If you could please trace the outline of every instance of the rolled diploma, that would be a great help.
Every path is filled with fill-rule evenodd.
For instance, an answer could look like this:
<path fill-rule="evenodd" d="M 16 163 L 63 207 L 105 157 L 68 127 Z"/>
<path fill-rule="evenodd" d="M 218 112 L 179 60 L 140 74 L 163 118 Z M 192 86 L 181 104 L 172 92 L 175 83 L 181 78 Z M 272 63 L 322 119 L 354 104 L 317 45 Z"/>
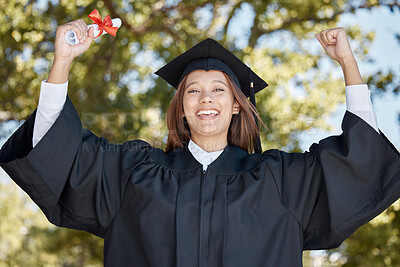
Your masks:
<path fill-rule="evenodd" d="M 73 30 L 69 30 L 65 35 L 65 39 L 67 43 L 71 45 L 75 45 L 79 43 L 79 39 L 77 38 L 76 34 Z M 94 29 L 94 36 L 96 36 L 99 34 L 98 25 L 96 24 L 91 24 L 87 26 L 87 30 L 89 30 L 92 26 Z M 121 19 L 117 18 L 115 18 L 111 20 L 113 24 L 113 27 L 120 27 L 122 23 Z M 103 31 L 102 35 L 106 34 L 108 32 L 104 31 Z"/>

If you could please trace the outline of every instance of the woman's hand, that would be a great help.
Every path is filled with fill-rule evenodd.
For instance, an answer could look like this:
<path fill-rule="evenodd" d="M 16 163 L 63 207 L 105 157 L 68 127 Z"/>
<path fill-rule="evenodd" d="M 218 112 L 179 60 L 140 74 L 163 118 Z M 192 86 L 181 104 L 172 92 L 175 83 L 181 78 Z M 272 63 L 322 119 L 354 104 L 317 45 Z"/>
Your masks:
<path fill-rule="evenodd" d="M 349 61 L 355 59 L 349 43 L 345 30 L 342 26 L 338 28 L 328 29 L 321 32 L 315 35 L 321 45 L 330 57 L 335 60 L 341 65 L 343 65 L 344 61 Z"/>
<path fill-rule="evenodd" d="M 330 57 L 335 60 L 341 65 L 344 75 L 346 85 L 361 84 L 363 83 L 358 67 L 356 60 L 352 51 L 344 28 L 340 27 L 338 28 L 328 29 L 321 32 L 315 35 L 321 45 Z"/>
<path fill-rule="evenodd" d="M 59 84 L 67 82 L 68 78 L 69 70 L 73 60 L 78 56 L 85 52 L 90 46 L 94 38 L 94 30 L 92 26 L 88 31 L 87 26 L 85 22 L 81 19 L 79 19 L 57 27 L 55 42 L 55 52 L 54 61 L 48 77 L 47 82 L 52 83 Z M 73 30 L 76 34 L 79 40 L 79 44 L 73 45 L 69 45 L 65 40 L 65 35 L 69 30 Z"/>
<path fill-rule="evenodd" d="M 88 32 L 87 28 L 87 24 L 81 19 L 79 19 L 57 27 L 55 42 L 55 60 L 65 61 L 68 62 L 72 62 L 74 58 L 80 55 L 87 50 L 90 46 L 93 40 L 94 35 L 94 29 L 90 28 Z M 75 45 L 69 45 L 65 40 L 65 35 L 69 30 L 73 30 L 76 34 L 79 40 L 79 44 Z"/>

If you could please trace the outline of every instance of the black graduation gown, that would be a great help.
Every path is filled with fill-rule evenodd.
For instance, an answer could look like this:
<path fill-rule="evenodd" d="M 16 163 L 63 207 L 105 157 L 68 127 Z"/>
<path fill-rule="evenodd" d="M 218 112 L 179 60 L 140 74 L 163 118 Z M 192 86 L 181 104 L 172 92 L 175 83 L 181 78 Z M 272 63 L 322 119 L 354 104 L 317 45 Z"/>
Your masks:
<path fill-rule="evenodd" d="M 38 144 L 32 149 L 32 135 L 35 113 L 16 131 L 4 145 L 0 153 L 0 164 L 18 185 L 30 195 L 52 223 L 59 226 L 84 230 L 104 238 L 104 260 L 105 266 L 281 266 L 302 266 L 302 250 L 332 248 L 337 246 L 361 225 L 380 213 L 400 197 L 400 157 L 397 151 L 384 135 L 380 135 L 359 117 L 347 111 L 342 122 L 342 135 L 329 137 L 311 146 L 308 153 L 287 153 L 274 149 L 258 154 L 249 154 L 237 147 L 228 146 L 204 173 L 201 166 L 186 148 L 178 149 L 167 154 L 143 141 L 136 140 L 117 145 L 108 143 L 104 138 L 99 138 L 87 130 L 82 130 L 80 120 L 71 102 L 68 98 L 58 119 Z"/>

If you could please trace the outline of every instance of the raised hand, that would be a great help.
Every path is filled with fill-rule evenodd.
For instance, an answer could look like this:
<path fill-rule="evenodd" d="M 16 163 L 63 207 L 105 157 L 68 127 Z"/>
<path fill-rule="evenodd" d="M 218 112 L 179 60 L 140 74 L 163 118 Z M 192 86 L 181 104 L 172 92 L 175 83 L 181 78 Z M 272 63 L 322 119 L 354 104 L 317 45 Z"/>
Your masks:
<path fill-rule="evenodd" d="M 55 42 L 55 60 L 71 61 L 78 56 L 87 50 L 90 46 L 94 38 L 93 33 L 94 29 L 87 30 L 87 24 L 81 19 L 79 19 L 57 27 L 56 37 Z M 79 44 L 73 46 L 66 43 L 65 38 L 65 34 L 70 30 L 75 31 L 77 35 L 80 42 Z"/>
<path fill-rule="evenodd" d="M 328 29 L 321 32 L 315 35 L 318 40 L 323 48 L 331 58 L 337 61 L 341 65 L 343 72 L 345 80 L 346 85 L 362 84 L 363 82 L 359 71 L 358 66 L 351 48 L 344 28 L 340 27 L 338 28 Z"/>
<path fill-rule="evenodd" d="M 56 37 L 55 42 L 55 52 L 54 61 L 48 77 L 47 82 L 59 84 L 67 82 L 70 67 L 74 58 L 80 55 L 87 50 L 90 46 L 94 38 L 94 28 L 87 30 L 87 26 L 85 22 L 81 19 L 79 19 L 57 27 Z M 70 30 L 75 31 L 80 42 L 79 44 L 75 45 L 69 45 L 65 40 L 65 34 Z"/>
<path fill-rule="evenodd" d="M 335 60 L 342 65 L 345 60 L 353 60 L 354 56 L 349 43 L 345 30 L 342 26 L 338 28 L 328 29 L 321 32 L 315 35 L 321 45 L 330 57 Z"/>

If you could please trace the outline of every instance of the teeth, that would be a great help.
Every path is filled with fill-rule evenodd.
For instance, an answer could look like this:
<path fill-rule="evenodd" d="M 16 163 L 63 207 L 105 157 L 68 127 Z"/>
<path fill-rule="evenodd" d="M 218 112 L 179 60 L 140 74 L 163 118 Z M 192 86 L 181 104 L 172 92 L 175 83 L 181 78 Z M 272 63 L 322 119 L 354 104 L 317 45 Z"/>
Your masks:
<path fill-rule="evenodd" d="M 198 112 L 197 115 L 198 116 L 203 115 L 218 114 L 218 112 L 214 110 L 202 110 Z"/>

